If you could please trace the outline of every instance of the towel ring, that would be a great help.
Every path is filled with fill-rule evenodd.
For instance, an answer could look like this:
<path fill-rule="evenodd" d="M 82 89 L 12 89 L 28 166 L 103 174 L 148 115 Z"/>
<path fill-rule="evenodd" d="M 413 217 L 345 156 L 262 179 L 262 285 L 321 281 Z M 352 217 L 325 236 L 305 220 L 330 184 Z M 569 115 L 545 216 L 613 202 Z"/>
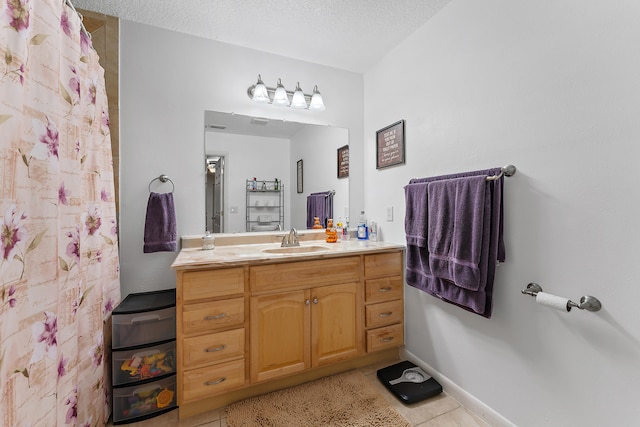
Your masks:
<path fill-rule="evenodd" d="M 171 192 L 175 191 L 175 186 L 173 182 L 166 174 L 163 174 L 151 180 L 148 186 L 149 191 L 151 194 L 151 185 L 154 181 L 158 180 L 163 183 L 170 182 L 172 186 Z"/>

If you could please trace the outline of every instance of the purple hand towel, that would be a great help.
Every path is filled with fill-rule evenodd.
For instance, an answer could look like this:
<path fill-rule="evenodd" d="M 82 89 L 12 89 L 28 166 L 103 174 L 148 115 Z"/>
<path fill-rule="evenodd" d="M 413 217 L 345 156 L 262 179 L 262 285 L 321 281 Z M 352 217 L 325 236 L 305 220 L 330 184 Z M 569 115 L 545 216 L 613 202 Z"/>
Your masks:
<path fill-rule="evenodd" d="M 174 204 L 173 193 L 155 193 L 151 192 L 149 197 L 146 214 L 144 237 L 144 253 L 149 253 L 162 251 L 177 252 L 177 245 L 176 220 Z"/>
<path fill-rule="evenodd" d="M 453 282 L 456 286 L 475 291 L 485 287 L 486 281 L 486 269 L 481 269 L 481 257 L 488 249 L 490 234 L 488 230 L 491 211 L 490 199 L 485 197 L 485 188 L 490 185 L 483 175 L 436 181 L 428 183 L 428 214 L 429 220 L 427 246 L 429 254 L 429 263 L 432 274 L 443 279 Z"/>

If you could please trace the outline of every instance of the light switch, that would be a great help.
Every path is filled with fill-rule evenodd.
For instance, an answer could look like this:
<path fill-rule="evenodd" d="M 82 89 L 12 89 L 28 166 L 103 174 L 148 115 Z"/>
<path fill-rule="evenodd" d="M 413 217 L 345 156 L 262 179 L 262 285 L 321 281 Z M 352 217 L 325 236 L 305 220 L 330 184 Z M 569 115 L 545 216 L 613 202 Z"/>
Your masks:
<path fill-rule="evenodd" d="M 392 222 L 393 220 L 393 206 L 389 206 L 387 207 L 386 208 L 386 219 L 388 222 Z"/>

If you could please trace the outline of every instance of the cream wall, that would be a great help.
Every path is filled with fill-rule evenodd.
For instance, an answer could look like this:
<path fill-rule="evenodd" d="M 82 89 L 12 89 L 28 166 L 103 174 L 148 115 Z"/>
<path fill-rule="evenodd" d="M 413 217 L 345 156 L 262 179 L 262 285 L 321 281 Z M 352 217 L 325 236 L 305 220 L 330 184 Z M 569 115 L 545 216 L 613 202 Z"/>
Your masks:
<path fill-rule="evenodd" d="M 122 294 L 175 287 L 175 273 L 169 268 L 177 253 L 161 253 L 143 254 L 143 233 L 149 181 L 161 174 L 166 174 L 174 181 L 178 235 L 203 234 L 205 209 L 204 142 L 204 110 L 211 110 L 349 128 L 352 151 L 358 154 L 351 165 L 355 178 L 350 180 L 350 185 L 362 188 L 363 79 L 362 75 L 178 33 L 127 21 L 120 21 L 120 146 L 121 170 L 120 253 Z M 255 83 L 258 72 L 269 86 L 276 83 L 278 76 L 289 86 L 298 81 L 307 93 L 317 84 L 322 92 L 327 108 L 324 112 L 299 111 L 252 103 L 246 95 L 247 87 Z M 363 207 L 364 194 L 358 190 L 351 195 L 351 205 Z"/>
<path fill-rule="evenodd" d="M 637 303 L 640 299 L 639 196 L 637 171 L 640 143 L 640 3 L 628 1 L 565 0 L 561 1 L 455 0 L 365 74 L 365 203 L 370 219 L 380 221 L 385 240 L 404 243 L 404 186 L 411 177 L 421 177 L 514 164 L 519 172 L 505 182 L 505 228 L 507 261 L 498 268 L 495 286 L 493 317 L 488 320 L 445 303 L 406 286 L 406 347 L 415 360 L 430 366 L 448 390 L 491 420 L 493 425 L 542 426 L 628 426 L 640 423 L 640 407 L 637 402 L 640 379 L 640 326 Z M 406 119 L 406 165 L 379 171 L 375 170 L 374 131 L 401 119 Z M 538 282 L 545 291 L 577 300 L 586 293 L 600 298 L 604 307 L 598 314 L 575 309 L 565 314 L 541 306 L 519 292 L 530 282 Z M 387 205 L 395 208 L 394 222 L 384 221 Z"/>

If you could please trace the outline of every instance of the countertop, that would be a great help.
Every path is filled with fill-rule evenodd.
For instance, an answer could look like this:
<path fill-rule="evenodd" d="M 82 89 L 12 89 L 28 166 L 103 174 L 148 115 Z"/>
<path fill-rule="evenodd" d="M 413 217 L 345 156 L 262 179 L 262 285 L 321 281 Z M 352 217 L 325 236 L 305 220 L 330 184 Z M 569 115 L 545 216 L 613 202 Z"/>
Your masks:
<path fill-rule="evenodd" d="M 335 243 L 327 243 L 323 240 L 317 240 L 301 241 L 300 246 L 323 246 L 322 251 L 283 254 L 265 252 L 265 250 L 280 248 L 280 243 L 265 243 L 216 246 L 214 250 L 203 250 L 199 248 L 185 248 L 181 250 L 171 266 L 174 270 L 208 267 L 223 267 L 280 262 L 290 262 L 296 260 L 305 260 L 322 259 L 397 249 L 405 249 L 405 245 L 383 242 L 377 242 L 366 240 L 351 239 L 346 241 L 339 241 Z"/>

